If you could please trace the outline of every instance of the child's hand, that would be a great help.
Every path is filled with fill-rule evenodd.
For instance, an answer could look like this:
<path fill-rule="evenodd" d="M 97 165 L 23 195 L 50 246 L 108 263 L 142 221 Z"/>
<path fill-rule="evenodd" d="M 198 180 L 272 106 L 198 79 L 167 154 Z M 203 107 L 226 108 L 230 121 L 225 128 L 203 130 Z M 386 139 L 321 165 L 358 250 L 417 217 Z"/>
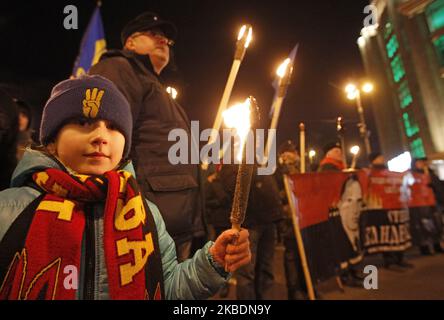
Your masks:
<path fill-rule="evenodd" d="M 216 240 L 213 246 L 209 250 L 210 253 L 215 261 L 222 266 L 225 266 L 226 271 L 233 272 L 239 268 L 249 263 L 251 259 L 251 256 L 248 230 L 242 228 L 240 232 L 234 229 L 230 229 L 223 232 Z"/>

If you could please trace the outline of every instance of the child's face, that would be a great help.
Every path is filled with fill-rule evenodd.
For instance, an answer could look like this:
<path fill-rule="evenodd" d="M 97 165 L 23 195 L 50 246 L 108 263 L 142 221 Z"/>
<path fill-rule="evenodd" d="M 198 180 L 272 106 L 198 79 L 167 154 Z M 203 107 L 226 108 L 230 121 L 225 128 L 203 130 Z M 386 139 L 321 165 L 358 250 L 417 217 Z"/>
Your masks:
<path fill-rule="evenodd" d="M 100 175 L 115 168 L 122 159 L 125 143 L 125 139 L 122 133 L 117 130 L 110 121 L 100 120 L 92 122 L 87 122 L 83 120 L 77 120 L 64 125 L 59 131 L 55 142 L 48 145 L 48 150 L 60 160 L 64 165 L 81 174 L 91 174 Z"/>

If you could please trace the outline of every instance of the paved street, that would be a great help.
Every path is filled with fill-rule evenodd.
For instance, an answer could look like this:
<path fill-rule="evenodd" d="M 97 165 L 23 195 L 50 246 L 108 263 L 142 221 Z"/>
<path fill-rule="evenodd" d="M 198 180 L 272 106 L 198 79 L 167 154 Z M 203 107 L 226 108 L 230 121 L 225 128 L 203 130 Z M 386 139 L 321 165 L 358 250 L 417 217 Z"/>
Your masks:
<path fill-rule="evenodd" d="M 438 254 L 431 256 L 421 256 L 416 248 L 412 248 L 407 252 L 406 256 L 409 262 L 414 264 L 415 268 L 404 271 L 394 271 L 385 269 L 381 266 L 382 262 L 381 254 L 365 258 L 363 262 L 363 266 L 371 264 L 378 267 L 378 290 L 366 290 L 362 288 L 355 288 L 345 287 L 344 293 L 339 289 L 334 278 L 317 286 L 323 300 L 347 300 L 351 299 L 364 300 L 394 300 L 399 299 L 444 300 L 444 254 Z M 276 281 L 273 293 L 273 298 L 280 300 L 287 299 L 286 287 L 282 262 L 283 248 L 277 246 L 275 261 L 276 261 L 275 270 Z M 235 286 L 231 286 L 227 299 L 235 299 Z"/>

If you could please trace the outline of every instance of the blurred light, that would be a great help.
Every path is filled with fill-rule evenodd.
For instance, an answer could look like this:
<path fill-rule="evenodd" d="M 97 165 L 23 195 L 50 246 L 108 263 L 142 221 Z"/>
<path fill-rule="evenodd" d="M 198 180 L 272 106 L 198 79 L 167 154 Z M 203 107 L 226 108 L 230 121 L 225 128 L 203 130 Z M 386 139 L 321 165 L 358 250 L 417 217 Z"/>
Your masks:
<path fill-rule="evenodd" d="M 288 58 L 287 59 L 286 58 L 282 64 L 277 68 L 276 73 L 280 78 L 284 78 L 284 77 L 288 71 L 288 66 L 292 59 Z"/>
<path fill-rule="evenodd" d="M 357 43 L 359 46 L 360 47 L 364 47 L 366 42 L 364 37 L 362 36 L 360 36 L 357 41 Z"/>
<path fill-rule="evenodd" d="M 356 99 L 358 95 L 358 91 L 356 90 L 357 91 L 350 92 L 347 94 L 347 98 L 350 100 L 352 100 Z"/>
<path fill-rule="evenodd" d="M 373 84 L 368 82 L 364 84 L 362 88 L 362 90 L 366 93 L 372 92 L 374 87 L 373 88 Z"/>
<path fill-rule="evenodd" d="M 314 150 L 310 150 L 308 156 L 309 154 L 309 158 L 314 158 L 316 155 L 316 151 Z"/>
<path fill-rule="evenodd" d="M 249 48 L 248 47 L 252 39 L 252 27 L 249 27 L 248 33 L 245 45 L 244 46 L 245 48 Z"/>
<path fill-rule="evenodd" d="M 351 83 L 349 84 L 347 84 L 345 88 L 345 92 L 349 93 L 352 92 L 356 91 L 357 89 L 355 85 Z"/>
<path fill-rule="evenodd" d="M 238 36 L 237 40 L 239 40 L 237 41 L 241 40 L 244 34 L 247 27 L 246 25 L 243 25 L 240 30 Z"/>
<path fill-rule="evenodd" d="M 404 172 L 410 169 L 411 165 L 411 157 L 410 152 L 405 152 L 388 161 L 388 167 L 390 171 L 399 172 Z"/>
<path fill-rule="evenodd" d="M 170 95 L 173 99 L 176 99 L 178 94 L 177 90 L 173 87 L 168 86 L 166 89 L 166 90 Z"/>
<path fill-rule="evenodd" d="M 223 112 L 223 117 L 225 124 L 228 128 L 232 128 L 236 130 L 236 132 L 240 139 L 240 146 L 239 151 L 237 155 L 238 160 L 241 161 L 243 152 L 244 143 L 247 137 L 247 135 L 251 127 L 251 121 L 250 117 L 251 109 L 251 103 L 249 98 L 244 101 L 246 102 L 234 105 Z"/>
<path fill-rule="evenodd" d="M 359 153 L 360 149 L 360 147 L 356 145 L 354 146 L 352 146 L 350 150 L 350 151 L 353 155 L 357 155 Z"/>
<path fill-rule="evenodd" d="M 243 25 L 240 30 L 238 36 L 237 40 L 239 41 L 244 38 L 247 29 L 248 27 L 248 32 L 247 32 L 245 41 L 244 46 L 246 48 L 248 48 L 250 41 L 251 43 L 252 37 L 252 27 L 248 25 Z"/>

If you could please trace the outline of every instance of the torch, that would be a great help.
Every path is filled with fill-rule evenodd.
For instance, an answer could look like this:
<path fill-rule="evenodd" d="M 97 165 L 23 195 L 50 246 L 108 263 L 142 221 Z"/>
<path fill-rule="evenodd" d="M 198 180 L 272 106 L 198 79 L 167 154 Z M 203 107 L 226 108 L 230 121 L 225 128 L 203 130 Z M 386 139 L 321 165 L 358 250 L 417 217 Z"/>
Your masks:
<path fill-rule="evenodd" d="M 310 171 L 314 169 L 313 168 L 314 159 L 316 155 L 316 151 L 312 149 L 311 149 L 308 154 L 309 157 Z"/>
<path fill-rule="evenodd" d="M 360 147 L 356 145 L 352 147 L 351 146 L 350 152 L 351 152 L 353 156 L 351 165 L 350 169 L 355 169 L 356 165 L 357 156 L 360 150 Z"/>
<path fill-rule="evenodd" d="M 338 117 L 337 118 L 336 127 L 338 136 L 340 140 L 342 150 L 345 150 L 345 145 L 344 132 L 345 130 L 343 122 L 343 118 L 340 116 Z M 344 164 L 345 168 L 347 166 L 347 162 L 345 152 L 343 152 L 342 155 L 342 160 Z"/>
<path fill-rule="evenodd" d="M 235 130 L 238 137 L 239 144 L 236 156 L 240 162 L 236 179 L 235 192 L 230 216 L 230 220 L 233 229 L 240 231 L 245 215 L 248 202 L 250 188 L 254 167 L 254 163 L 250 164 L 246 163 L 245 148 L 244 146 L 249 132 L 252 125 L 252 114 L 258 116 L 256 100 L 251 96 L 242 104 L 236 105 L 224 111 L 223 116 L 226 126 Z"/>
<path fill-rule="evenodd" d="M 264 163 L 268 161 L 272 143 L 273 139 L 275 139 L 275 130 L 277 126 L 279 120 L 281 109 L 282 104 L 286 94 L 287 89 L 290 83 L 291 76 L 293 69 L 293 65 L 294 55 L 296 54 L 297 46 L 296 46 L 292 53 L 292 58 L 286 58 L 279 66 L 276 71 L 278 85 L 275 97 L 272 103 L 271 109 L 273 112 L 272 119 L 266 145 Z"/>
<path fill-rule="evenodd" d="M 252 39 L 252 27 L 249 25 L 243 25 L 240 30 L 238 36 L 236 45 L 236 49 L 232 66 L 225 87 L 222 98 L 220 102 L 217 114 L 213 125 L 213 129 L 209 138 L 207 145 L 214 143 L 219 132 L 222 122 L 222 115 L 226 108 L 229 100 L 240 65 L 245 55 L 247 49 Z M 206 170 L 208 167 L 208 159 L 204 158 L 202 165 L 202 169 Z M 222 154 L 219 155 L 221 158 Z"/>

